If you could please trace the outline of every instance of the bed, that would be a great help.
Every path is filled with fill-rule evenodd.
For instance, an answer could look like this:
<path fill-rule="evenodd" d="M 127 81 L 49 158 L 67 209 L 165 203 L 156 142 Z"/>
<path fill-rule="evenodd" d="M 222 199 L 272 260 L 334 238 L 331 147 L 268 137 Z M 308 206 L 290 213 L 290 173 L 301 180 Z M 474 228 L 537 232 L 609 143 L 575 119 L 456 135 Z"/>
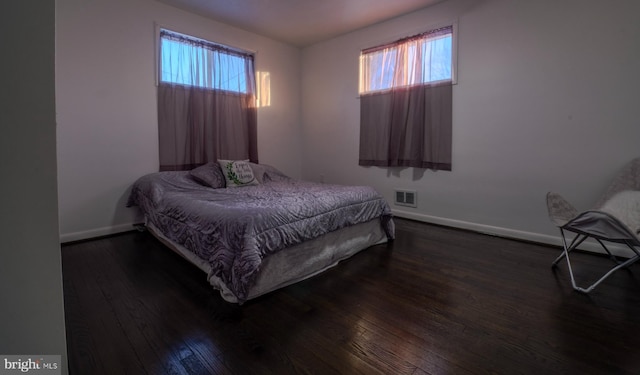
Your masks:
<path fill-rule="evenodd" d="M 145 226 L 155 237 L 206 273 L 208 281 L 227 302 L 240 303 L 315 275 L 362 250 L 392 240 L 396 234 L 389 205 L 373 188 L 365 186 L 350 186 L 323 184 L 293 179 L 271 166 L 240 161 L 219 161 L 219 163 L 209 163 L 190 171 L 155 172 L 141 177 L 133 185 L 127 205 L 139 207 L 144 217 Z"/>

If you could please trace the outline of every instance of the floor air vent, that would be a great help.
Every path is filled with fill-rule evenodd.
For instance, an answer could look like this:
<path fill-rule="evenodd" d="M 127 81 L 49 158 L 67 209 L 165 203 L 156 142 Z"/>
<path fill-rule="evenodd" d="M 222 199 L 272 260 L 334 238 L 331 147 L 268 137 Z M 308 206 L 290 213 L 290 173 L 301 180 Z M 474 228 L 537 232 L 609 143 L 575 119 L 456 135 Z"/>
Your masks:
<path fill-rule="evenodd" d="M 402 190 L 395 190 L 395 198 L 394 203 L 397 205 L 413 207 L 417 207 L 416 195 L 416 191 Z"/>

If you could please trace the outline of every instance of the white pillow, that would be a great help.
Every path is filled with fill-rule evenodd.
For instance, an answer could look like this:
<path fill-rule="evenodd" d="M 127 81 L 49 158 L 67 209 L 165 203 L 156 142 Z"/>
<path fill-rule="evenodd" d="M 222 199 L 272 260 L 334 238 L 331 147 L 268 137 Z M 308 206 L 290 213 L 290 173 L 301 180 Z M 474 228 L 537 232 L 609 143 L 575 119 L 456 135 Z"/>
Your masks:
<path fill-rule="evenodd" d="M 259 183 L 254 174 L 249 162 L 245 160 L 218 160 L 219 163 L 226 181 L 226 187 L 236 187 L 258 185 Z"/>

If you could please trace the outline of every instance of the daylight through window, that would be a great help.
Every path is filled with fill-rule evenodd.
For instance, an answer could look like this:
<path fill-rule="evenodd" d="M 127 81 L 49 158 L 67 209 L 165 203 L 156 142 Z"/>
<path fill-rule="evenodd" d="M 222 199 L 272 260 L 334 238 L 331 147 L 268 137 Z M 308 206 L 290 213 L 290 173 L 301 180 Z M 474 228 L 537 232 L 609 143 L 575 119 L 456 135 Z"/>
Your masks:
<path fill-rule="evenodd" d="M 247 59 L 253 60 L 253 55 L 204 40 L 167 30 L 160 29 L 160 62 L 159 77 L 161 83 L 165 83 L 199 87 L 241 93 L 249 92 L 247 77 L 249 73 L 246 69 L 253 64 L 247 64 Z"/>
<path fill-rule="evenodd" d="M 431 84 L 454 81 L 453 58 L 453 26 L 448 26 L 399 40 L 395 42 L 362 50 L 360 57 L 360 77 L 359 94 L 365 94 L 388 90 L 392 88 L 426 84 Z"/>

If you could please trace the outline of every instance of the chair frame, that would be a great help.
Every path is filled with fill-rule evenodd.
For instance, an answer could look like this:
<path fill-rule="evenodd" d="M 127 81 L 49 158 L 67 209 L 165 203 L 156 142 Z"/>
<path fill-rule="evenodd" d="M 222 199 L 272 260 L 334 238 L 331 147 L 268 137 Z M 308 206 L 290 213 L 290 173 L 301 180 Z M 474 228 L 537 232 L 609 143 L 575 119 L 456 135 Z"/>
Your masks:
<path fill-rule="evenodd" d="M 595 209 L 579 212 L 565 199 L 559 194 L 552 192 L 547 192 L 547 206 L 550 220 L 560 229 L 563 247 L 563 252 L 552 262 L 552 268 L 556 268 L 562 259 L 566 259 L 573 289 L 583 293 L 589 293 L 615 272 L 620 269 L 628 267 L 640 259 L 640 230 L 639 217 L 617 216 L 614 208 L 608 207 L 609 203 L 621 194 L 627 194 L 619 199 L 629 199 L 629 193 L 640 192 L 640 157 L 637 157 L 624 166 L 610 184 L 605 193 L 595 205 Z M 610 258 L 616 265 L 588 287 L 579 287 L 576 282 L 569 254 L 589 238 L 593 238 L 600 244 Z M 624 244 L 633 252 L 629 259 L 622 261 L 612 254 L 604 242 L 611 243 Z M 575 235 L 569 244 L 566 232 L 571 232 Z M 631 202 L 637 202 L 638 198 L 632 195 Z"/>
<path fill-rule="evenodd" d="M 640 259 L 640 253 L 637 248 L 640 247 L 640 243 L 633 243 L 629 241 L 614 241 L 604 238 L 600 238 L 589 233 L 572 230 L 567 230 L 576 234 L 568 246 L 565 232 L 566 228 L 560 228 L 564 251 L 556 258 L 552 264 L 552 268 L 556 268 L 562 259 L 566 259 L 572 285 L 574 290 L 587 294 L 593 290 L 601 283 L 615 272 L 620 269 L 628 267 Z M 601 245 L 608 255 L 610 259 L 617 264 L 597 280 L 589 286 L 584 288 L 577 285 L 573 272 L 570 259 L 569 254 L 590 237 L 595 239 Z M 619 243 L 623 243 L 631 249 L 635 255 L 623 262 L 620 261 L 616 256 L 612 254 L 603 241 Z"/>

